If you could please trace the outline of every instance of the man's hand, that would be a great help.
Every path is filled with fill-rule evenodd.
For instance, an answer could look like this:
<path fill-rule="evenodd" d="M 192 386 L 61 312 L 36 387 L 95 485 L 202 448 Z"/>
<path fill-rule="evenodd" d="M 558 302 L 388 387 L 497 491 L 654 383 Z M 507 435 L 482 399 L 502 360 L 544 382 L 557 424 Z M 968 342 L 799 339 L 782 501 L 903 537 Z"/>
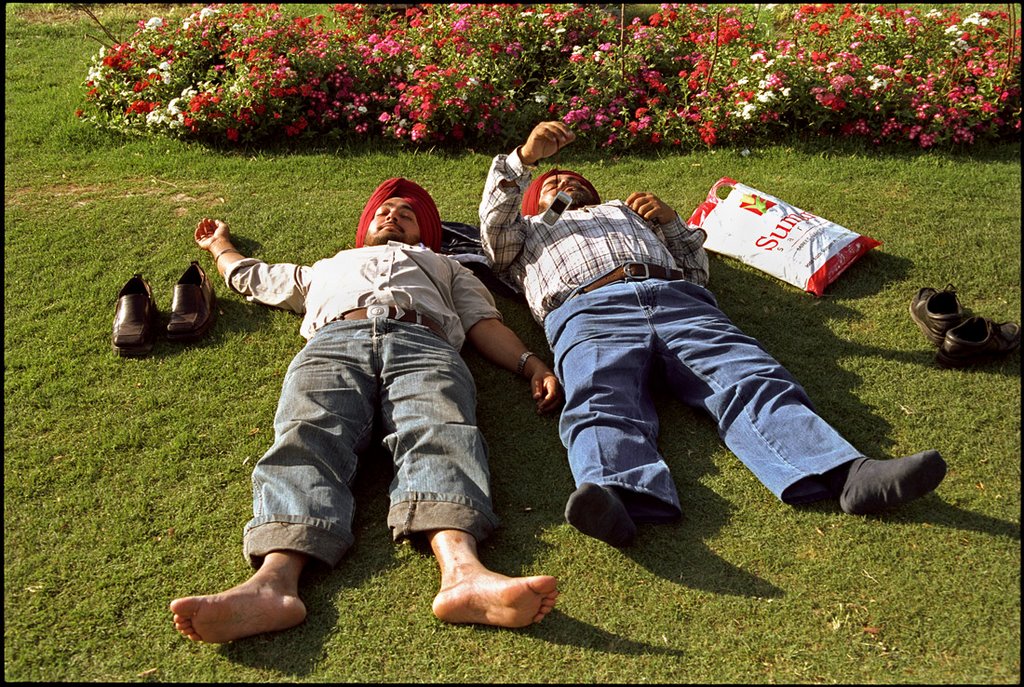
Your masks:
<path fill-rule="evenodd" d="M 677 214 L 670 206 L 653 194 L 644 192 L 636 192 L 627 197 L 626 205 L 643 218 L 661 224 L 666 224 L 676 219 Z"/>
<path fill-rule="evenodd" d="M 526 164 L 531 165 L 542 159 L 552 156 L 565 146 L 575 140 L 575 135 L 566 124 L 560 121 L 541 122 L 532 130 L 524 144 L 520 147 L 519 152 L 520 159 Z"/>
<path fill-rule="evenodd" d="M 194 236 L 197 243 L 203 250 L 210 250 L 215 241 L 221 239 L 230 240 L 230 232 L 227 224 L 222 221 L 208 218 L 203 218 L 198 224 Z"/>
<path fill-rule="evenodd" d="M 558 408 L 562 400 L 562 394 L 560 384 L 551 370 L 544 366 L 531 377 L 531 386 L 533 397 L 537 403 L 537 410 L 539 414 L 547 413 Z"/>

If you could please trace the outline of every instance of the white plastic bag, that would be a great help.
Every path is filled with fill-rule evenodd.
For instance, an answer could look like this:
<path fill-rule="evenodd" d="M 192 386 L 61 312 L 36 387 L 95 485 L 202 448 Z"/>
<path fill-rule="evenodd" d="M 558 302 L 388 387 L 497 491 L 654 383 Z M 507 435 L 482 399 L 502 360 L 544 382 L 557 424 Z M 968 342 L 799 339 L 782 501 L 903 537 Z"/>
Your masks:
<path fill-rule="evenodd" d="M 707 232 L 706 250 L 731 257 L 820 297 L 827 286 L 836 280 L 845 269 L 867 252 L 881 243 L 729 178 L 723 177 L 711 187 L 706 201 L 697 207 L 689 221 Z M 723 201 L 718 195 L 718 190 L 725 187 L 732 189 Z"/>

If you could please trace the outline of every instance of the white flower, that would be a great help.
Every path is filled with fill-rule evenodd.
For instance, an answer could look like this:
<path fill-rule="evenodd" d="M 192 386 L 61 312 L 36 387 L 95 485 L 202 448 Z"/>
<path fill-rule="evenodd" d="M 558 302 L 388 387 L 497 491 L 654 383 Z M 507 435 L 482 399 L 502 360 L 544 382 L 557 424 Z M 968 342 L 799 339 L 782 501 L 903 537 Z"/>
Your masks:
<path fill-rule="evenodd" d="M 963 19 L 963 23 L 967 24 L 971 24 L 983 26 L 987 26 L 990 21 L 986 18 L 981 18 L 978 13 L 974 13 Z"/>
<path fill-rule="evenodd" d="M 209 7 L 204 7 L 199 13 L 200 19 L 205 19 L 214 15 L 220 11 L 218 9 L 214 9 Z"/>
<path fill-rule="evenodd" d="M 747 82 L 748 84 L 748 79 L 749 78 L 745 77 L 736 82 L 736 84 L 741 86 L 746 84 Z"/>
<path fill-rule="evenodd" d="M 547 96 L 541 93 L 537 93 L 534 97 L 535 102 L 542 104 L 547 104 L 548 100 Z"/>
<path fill-rule="evenodd" d="M 931 19 L 940 17 L 944 15 L 940 10 L 936 9 L 931 9 L 924 17 Z"/>
<path fill-rule="evenodd" d="M 875 91 L 885 88 L 887 84 L 885 80 L 877 78 L 873 75 L 868 75 L 867 79 L 870 83 L 870 90 Z"/>
<path fill-rule="evenodd" d="M 750 120 L 752 115 L 756 110 L 756 106 L 752 103 L 745 103 L 741 111 L 735 111 L 733 114 L 745 120 Z"/>
<path fill-rule="evenodd" d="M 759 94 L 756 98 L 757 102 L 767 103 L 776 96 L 772 91 L 766 91 Z"/>
<path fill-rule="evenodd" d="M 958 25 L 954 24 L 947 28 L 945 31 L 946 34 L 949 35 L 960 32 L 960 29 Z"/>
<path fill-rule="evenodd" d="M 173 116 L 179 115 L 181 111 L 178 107 L 178 103 L 180 102 L 180 98 L 174 98 L 168 103 L 167 108 L 168 113 Z"/>
<path fill-rule="evenodd" d="M 146 124 L 149 126 L 155 126 L 164 123 L 168 119 L 160 109 L 154 109 L 147 114 L 146 119 Z"/>
<path fill-rule="evenodd" d="M 158 17 L 154 17 L 146 22 L 145 27 L 146 30 L 155 30 L 163 26 L 164 22 L 162 18 Z"/>
<path fill-rule="evenodd" d="M 788 87 L 783 87 L 780 92 L 783 96 L 784 97 L 788 97 L 790 94 L 790 90 L 792 90 Z"/>

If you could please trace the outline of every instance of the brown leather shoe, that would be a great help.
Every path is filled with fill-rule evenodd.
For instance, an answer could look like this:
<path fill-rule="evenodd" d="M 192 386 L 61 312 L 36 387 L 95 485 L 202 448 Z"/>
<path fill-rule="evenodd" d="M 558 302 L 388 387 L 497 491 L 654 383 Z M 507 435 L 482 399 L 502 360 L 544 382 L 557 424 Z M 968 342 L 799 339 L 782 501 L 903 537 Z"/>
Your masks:
<path fill-rule="evenodd" d="M 927 287 L 921 289 L 912 300 L 910 306 L 910 316 L 925 336 L 936 346 L 941 346 L 946 332 L 961 323 L 964 318 L 964 311 L 957 297 L 954 287 L 949 283 L 944 290 L 940 291 Z"/>
<path fill-rule="evenodd" d="M 213 323 L 215 297 L 211 283 L 197 261 L 192 261 L 190 266 L 175 285 L 170 320 L 167 326 L 167 339 L 177 342 L 192 342 L 198 340 L 208 332 Z"/>
<path fill-rule="evenodd" d="M 1020 346 L 1020 326 L 1012 322 L 996 323 L 991 319 L 974 316 L 969 318 L 959 325 L 947 331 L 937 355 L 937 362 L 944 367 L 961 367 L 1011 353 Z"/>
<path fill-rule="evenodd" d="M 136 273 L 124 286 L 118 294 L 112 337 L 112 350 L 121 357 L 137 357 L 145 355 L 152 351 L 157 310 L 150 286 L 141 274 Z"/>

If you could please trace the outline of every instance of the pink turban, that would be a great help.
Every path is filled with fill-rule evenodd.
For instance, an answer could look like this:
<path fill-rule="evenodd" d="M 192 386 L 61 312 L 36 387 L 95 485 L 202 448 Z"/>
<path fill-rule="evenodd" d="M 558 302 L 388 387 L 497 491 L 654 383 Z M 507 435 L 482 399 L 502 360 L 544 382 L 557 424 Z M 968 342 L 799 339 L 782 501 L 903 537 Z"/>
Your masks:
<path fill-rule="evenodd" d="M 441 220 L 436 206 L 430 194 L 415 182 L 402 178 L 391 178 L 382 183 L 371 195 L 362 212 L 358 225 L 355 247 L 363 247 L 367 231 L 377 209 L 388 199 L 398 197 L 409 203 L 417 218 L 422 242 L 436 252 L 440 252 L 442 236 Z"/>
<path fill-rule="evenodd" d="M 522 203 L 522 211 L 524 216 L 534 215 L 539 214 L 538 202 L 541 194 L 541 188 L 546 180 L 550 177 L 557 175 L 570 176 L 576 178 L 590 191 L 597 202 L 600 203 L 600 197 L 593 185 L 581 175 L 573 171 L 567 170 L 552 169 L 532 182 L 525 192 Z"/>

